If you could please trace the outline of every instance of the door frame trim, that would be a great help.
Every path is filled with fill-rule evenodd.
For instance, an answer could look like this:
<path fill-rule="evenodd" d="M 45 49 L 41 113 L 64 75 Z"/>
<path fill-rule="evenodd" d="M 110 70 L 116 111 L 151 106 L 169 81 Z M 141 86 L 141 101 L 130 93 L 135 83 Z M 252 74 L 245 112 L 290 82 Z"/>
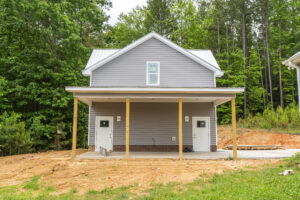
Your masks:
<path fill-rule="evenodd" d="M 207 152 L 210 152 L 211 138 L 211 133 L 209 132 L 211 132 L 210 128 L 211 130 L 210 116 L 192 116 L 192 137 L 193 151 L 194 149 L 194 132 L 195 134 L 194 127 L 194 120 L 197 118 L 201 120 L 202 119 L 208 120 L 209 127 L 208 128 L 208 147 Z M 205 152 L 207 151 L 202 151 Z"/>
<path fill-rule="evenodd" d="M 97 124 L 97 121 L 102 118 L 104 119 L 107 118 L 107 119 L 112 121 L 111 127 L 112 131 L 112 135 L 111 139 L 112 145 L 112 152 L 113 150 L 113 140 L 114 136 L 113 138 L 114 134 L 113 127 L 114 121 L 114 117 L 112 116 L 95 116 L 95 152 L 97 149 L 97 134 L 98 136 L 97 131 L 97 126 L 96 128 Z"/>

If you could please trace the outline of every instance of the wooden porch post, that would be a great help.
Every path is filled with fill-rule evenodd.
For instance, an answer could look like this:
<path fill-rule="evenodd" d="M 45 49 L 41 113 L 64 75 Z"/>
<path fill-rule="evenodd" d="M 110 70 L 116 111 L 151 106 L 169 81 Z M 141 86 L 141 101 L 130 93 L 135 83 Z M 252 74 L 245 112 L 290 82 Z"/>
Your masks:
<path fill-rule="evenodd" d="M 296 71 L 297 69 L 297 79 L 298 93 L 298 99 L 299 113 L 300 116 L 300 67 L 297 67 Z"/>
<path fill-rule="evenodd" d="M 233 141 L 233 156 L 234 160 L 237 160 L 237 148 L 236 133 L 236 113 L 235 102 L 235 98 L 232 98 L 231 102 L 232 112 L 232 125 Z"/>
<path fill-rule="evenodd" d="M 178 120 L 179 128 L 179 159 L 181 160 L 183 159 L 183 155 L 182 151 L 183 153 L 182 140 L 182 98 L 179 98 L 179 112 L 178 116 L 179 116 Z"/>
<path fill-rule="evenodd" d="M 72 145 L 72 152 L 71 156 L 73 160 L 74 159 L 76 155 L 76 151 L 77 137 L 77 124 L 78 108 L 78 97 L 74 97 L 74 103 L 73 120 L 73 128 Z"/>
<path fill-rule="evenodd" d="M 126 159 L 129 159 L 129 130 L 130 114 L 130 98 L 127 97 L 126 100 Z"/>

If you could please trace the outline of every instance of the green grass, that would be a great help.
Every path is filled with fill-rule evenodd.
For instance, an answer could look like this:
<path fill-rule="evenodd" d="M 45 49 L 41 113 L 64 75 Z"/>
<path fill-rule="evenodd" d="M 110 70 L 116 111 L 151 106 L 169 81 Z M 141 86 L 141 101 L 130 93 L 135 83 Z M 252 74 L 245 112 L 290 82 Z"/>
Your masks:
<path fill-rule="evenodd" d="M 300 179 L 299 170 L 296 175 L 284 176 L 280 176 L 279 173 L 283 171 L 284 168 L 273 168 L 271 169 L 256 171 L 240 171 L 232 173 L 228 172 L 222 175 L 216 175 L 207 180 L 199 179 L 190 184 L 186 184 L 186 190 L 180 193 L 170 188 L 163 186 L 158 186 L 152 189 L 150 195 L 140 198 L 146 200 L 158 199 L 162 200 L 167 199 L 187 199 L 196 200 L 203 199 L 207 200 L 224 199 L 271 199 L 292 199 L 290 200 L 300 199 Z"/>
<path fill-rule="evenodd" d="M 36 176 L 34 177 L 29 181 L 25 183 L 23 188 L 25 189 L 32 190 L 38 190 L 40 186 L 39 185 L 38 180 L 39 182 L 40 177 Z"/>
<path fill-rule="evenodd" d="M 4 199 L 13 200 L 27 200 L 31 199 L 40 200 L 47 199 L 71 200 L 108 199 L 113 199 L 120 200 L 125 199 L 148 200 L 179 200 L 183 199 L 192 200 L 199 200 L 203 199 L 208 200 L 237 199 L 246 200 L 262 199 L 271 200 L 276 199 L 293 200 L 300 199 L 300 153 L 294 157 L 287 159 L 285 163 L 279 166 L 271 168 L 267 168 L 262 170 L 252 169 L 250 170 L 228 171 L 220 175 L 216 175 L 209 177 L 205 174 L 200 175 L 199 178 L 190 183 L 183 185 L 179 183 L 157 184 L 153 184 L 151 188 L 143 192 L 147 195 L 138 196 L 129 191 L 139 186 L 129 186 L 112 189 L 113 188 L 106 188 L 101 191 L 91 190 L 83 195 L 78 195 L 75 187 L 68 192 L 60 195 L 52 194 L 56 189 L 40 181 L 38 176 L 20 186 L 12 186 L 0 188 L 0 200 Z M 294 169 L 295 175 L 282 176 L 278 174 L 286 169 Z"/>

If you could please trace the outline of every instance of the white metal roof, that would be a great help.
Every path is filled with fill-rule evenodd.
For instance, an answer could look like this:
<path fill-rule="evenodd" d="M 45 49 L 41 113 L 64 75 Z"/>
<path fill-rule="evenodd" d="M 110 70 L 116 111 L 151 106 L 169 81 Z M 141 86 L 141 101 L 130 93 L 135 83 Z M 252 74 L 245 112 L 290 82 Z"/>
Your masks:
<path fill-rule="evenodd" d="M 102 51 L 96 52 L 93 56 L 93 52 L 88 63 L 86 67 L 83 71 L 83 75 L 89 76 L 90 75 L 92 71 L 123 54 L 139 45 L 148 40 L 152 38 L 155 38 L 159 40 L 165 44 L 181 53 L 198 63 L 211 70 L 215 73 L 217 77 L 219 77 L 223 75 L 223 73 L 221 69 L 220 69 L 218 65 L 215 65 L 216 61 L 213 57 L 213 61 L 211 57 L 213 55 L 205 51 L 201 52 L 200 50 L 194 50 L 194 52 L 191 52 L 179 46 L 167 39 L 154 32 L 152 32 L 148 34 L 129 45 L 122 49 L 113 51 L 111 50 L 104 52 L 105 51 L 101 52 Z M 97 54 L 99 54 L 102 59 L 100 60 L 95 59 Z M 206 53 L 206 56 L 204 56 L 204 53 Z M 202 57 L 198 56 L 201 54 Z"/>
<path fill-rule="evenodd" d="M 234 94 L 244 92 L 244 88 L 166 88 L 160 87 L 160 88 L 138 87 L 78 87 L 68 86 L 64 89 L 69 92 L 80 93 L 213 93 L 230 94 Z"/>
<path fill-rule="evenodd" d="M 118 51 L 121 49 L 94 49 L 92 52 L 92 53 L 85 68 L 86 69 L 98 62 L 101 61 L 106 58 Z M 221 69 L 220 68 L 216 60 L 211 51 L 211 50 L 196 49 L 194 50 L 186 50 L 198 57 L 204 60 L 210 64 L 214 66 L 219 69 Z"/>
<path fill-rule="evenodd" d="M 289 67 L 294 68 L 298 68 L 296 67 L 300 68 L 300 51 L 298 52 L 292 56 L 288 59 L 282 62 L 283 64 Z"/>
<path fill-rule="evenodd" d="M 94 49 L 92 52 L 92 53 L 85 68 L 86 69 L 98 62 L 104 59 L 118 51 L 120 50 L 118 49 Z"/>
<path fill-rule="evenodd" d="M 187 50 L 191 53 L 200 58 L 204 60 L 210 64 L 218 68 L 219 70 L 220 68 L 216 60 L 211 51 L 212 50 L 200 49 L 195 49 L 193 50 Z"/>

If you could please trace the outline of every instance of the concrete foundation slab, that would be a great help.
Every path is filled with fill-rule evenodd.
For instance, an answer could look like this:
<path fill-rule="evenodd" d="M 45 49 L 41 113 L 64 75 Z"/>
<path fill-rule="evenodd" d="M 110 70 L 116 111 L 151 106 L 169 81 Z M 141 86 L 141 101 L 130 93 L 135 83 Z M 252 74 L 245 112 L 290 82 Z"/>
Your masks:
<path fill-rule="evenodd" d="M 239 159 L 274 159 L 290 157 L 296 154 L 296 153 L 300 153 L 300 149 L 288 149 L 284 150 L 239 150 L 237 153 Z M 183 153 L 183 159 L 195 159 L 212 160 L 216 160 L 220 159 L 222 160 L 227 159 L 233 156 L 232 150 L 219 150 L 216 152 L 195 152 Z M 179 157 L 178 152 L 130 152 L 130 158 L 137 159 L 178 159 Z M 125 159 L 125 152 L 112 152 L 106 157 L 97 152 L 87 152 L 76 156 L 76 159 Z"/>
<path fill-rule="evenodd" d="M 297 153 L 300 153 L 300 149 L 287 149 L 283 150 L 241 150 L 237 151 L 238 158 L 249 159 L 274 159 L 291 157 Z M 232 157 L 233 153 L 232 154 L 232 150 L 225 150 L 229 155 L 230 156 Z"/>

